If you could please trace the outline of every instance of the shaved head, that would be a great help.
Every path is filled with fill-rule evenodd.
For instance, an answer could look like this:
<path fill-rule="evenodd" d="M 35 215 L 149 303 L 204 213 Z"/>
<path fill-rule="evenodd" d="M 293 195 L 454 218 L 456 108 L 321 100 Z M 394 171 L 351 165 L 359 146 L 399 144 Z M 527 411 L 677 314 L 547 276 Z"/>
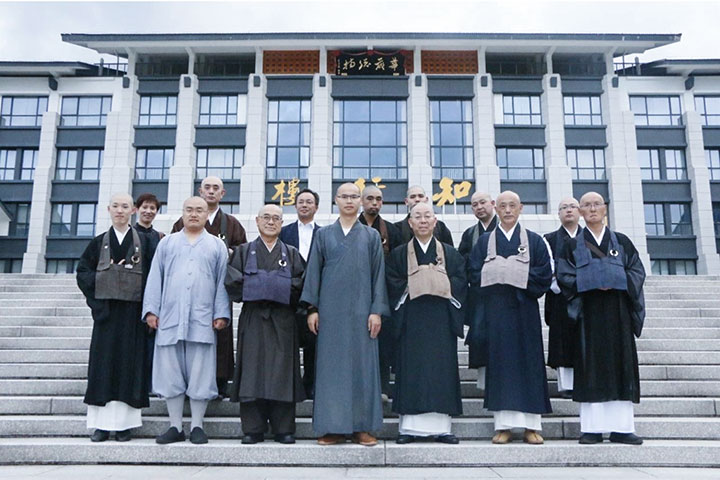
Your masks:
<path fill-rule="evenodd" d="M 259 209 L 256 219 L 256 223 L 259 232 L 264 241 L 269 244 L 273 243 L 280 233 L 282 226 L 282 208 L 274 204 L 266 204 Z"/>
<path fill-rule="evenodd" d="M 521 201 L 519 195 L 512 191 L 508 190 L 503 192 L 497 197 L 496 202 L 498 204 L 502 201 L 506 201 L 513 200 L 519 203 L 521 203 Z"/>
<path fill-rule="evenodd" d="M 361 194 L 359 187 L 355 183 L 347 182 L 342 184 L 338 187 L 336 191 L 336 195 L 345 194 L 350 194 L 355 193 Z"/>
<path fill-rule="evenodd" d="M 590 191 L 586 193 L 582 196 L 580 200 L 580 204 L 584 204 L 590 202 L 600 202 L 605 203 L 605 201 L 603 197 L 599 193 Z"/>
<path fill-rule="evenodd" d="M 588 192 L 582 196 L 580 202 L 580 213 L 583 217 L 588 227 L 596 233 L 600 233 L 596 230 L 602 229 L 607 211 L 607 207 L 603 196 L 596 192 Z"/>
<path fill-rule="evenodd" d="M 216 176 L 208 176 L 203 179 L 201 183 L 201 187 L 207 184 L 217 185 L 221 188 L 220 189 L 224 188 L 224 184 L 222 180 L 218 177 Z"/>
<path fill-rule="evenodd" d="M 574 197 L 566 197 L 561 200 L 558 206 L 558 216 L 563 226 L 569 231 L 574 231 L 578 224 L 580 216 L 579 207 L 579 203 Z"/>
<path fill-rule="evenodd" d="M 378 187 L 374 185 L 369 185 L 371 186 L 366 186 L 362 191 L 362 197 L 364 198 L 368 196 L 369 195 L 378 195 L 382 196 L 382 192 Z"/>
<path fill-rule="evenodd" d="M 271 215 L 280 215 L 282 218 L 282 209 L 278 206 L 274 204 L 265 204 L 260 208 L 258 212 L 258 216 L 261 216 L 267 213 Z"/>
<path fill-rule="evenodd" d="M 408 211 L 415 205 L 418 203 L 423 203 L 428 201 L 424 188 L 418 185 L 412 185 L 407 190 L 406 197 L 404 200 L 405 205 L 408 207 Z"/>
<path fill-rule="evenodd" d="M 132 215 L 136 210 L 132 197 L 126 193 L 114 193 L 110 199 L 107 209 L 110 215 L 114 227 L 120 230 L 124 230 L 129 223 Z"/>
<path fill-rule="evenodd" d="M 215 211 L 225 194 L 226 193 L 223 182 L 221 179 L 215 176 L 208 176 L 202 180 L 201 184 L 198 190 L 199 195 L 207 202 L 210 211 Z"/>
<path fill-rule="evenodd" d="M 134 203 L 133 199 L 129 194 L 125 193 L 116 193 L 112 195 L 110 199 L 109 204 L 110 205 L 116 202 L 126 203 L 126 202 L 132 205 L 134 205 Z"/>
<path fill-rule="evenodd" d="M 418 203 L 411 208 L 410 211 L 411 217 L 415 212 L 422 213 L 423 213 L 427 211 L 431 212 L 434 217 L 434 212 L 433 208 L 430 204 L 426 203 Z"/>
<path fill-rule="evenodd" d="M 183 202 L 183 221 L 184 229 L 192 233 L 199 233 L 205 226 L 209 213 L 208 203 L 202 198 L 198 196 L 194 196 L 187 199 Z"/>
<path fill-rule="evenodd" d="M 424 243 L 426 243 L 432 238 L 434 229 L 437 222 L 432 205 L 428 203 L 422 202 L 423 203 L 418 203 L 411 207 L 408 221 L 409 225 L 415 236 Z"/>
<path fill-rule="evenodd" d="M 496 200 L 496 210 L 499 218 L 501 226 L 506 232 L 516 225 L 523 208 L 520 198 L 515 192 L 507 190 L 501 193 Z"/>

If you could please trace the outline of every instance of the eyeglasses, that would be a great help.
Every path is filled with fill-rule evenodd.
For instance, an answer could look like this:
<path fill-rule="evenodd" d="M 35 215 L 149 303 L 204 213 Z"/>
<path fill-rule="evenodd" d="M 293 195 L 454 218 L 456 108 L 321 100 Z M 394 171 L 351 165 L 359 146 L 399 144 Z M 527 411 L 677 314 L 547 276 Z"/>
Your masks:
<path fill-rule="evenodd" d="M 598 209 L 606 205 L 605 204 L 604 202 L 595 202 L 593 203 L 583 203 L 580 208 L 587 209 L 591 209 L 593 208 Z"/>
<path fill-rule="evenodd" d="M 356 194 L 344 194 L 340 195 L 337 195 L 336 199 L 337 198 L 347 201 L 348 200 L 356 200 L 360 198 L 360 195 Z"/>
<path fill-rule="evenodd" d="M 264 215 L 259 218 L 265 223 L 269 223 L 271 221 L 275 223 L 278 223 L 282 221 L 282 217 L 276 215 L 272 216 L 268 215 Z"/>
<path fill-rule="evenodd" d="M 561 205 L 559 209 L 561 211 L 570 210 L 574 210 L 579 208 L 578 205 L 574 204 L 569 204 L 571 205 Z"/>

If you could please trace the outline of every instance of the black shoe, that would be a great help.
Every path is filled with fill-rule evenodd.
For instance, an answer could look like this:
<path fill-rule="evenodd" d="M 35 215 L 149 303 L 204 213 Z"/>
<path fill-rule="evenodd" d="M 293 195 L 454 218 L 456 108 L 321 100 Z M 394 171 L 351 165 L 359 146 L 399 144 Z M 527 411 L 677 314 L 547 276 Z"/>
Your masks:
<path fill-rule="evenodd" d="M 170 427 L 166 432 L 156 438 L 156 444 L 168 444 L 185 441 L 185 436 L 184 431 L 180 431 L 175 427 Z"/>
<path fill-rule="evenodd" d="M 291 434 L 277 434 L 275 435 L 274 436 L 274 441 L 278 443 L 285 444 L 292 444 L 296 443 L 295 435 Z"/>
<path fill-rule="evenodd" d="M 126 442 L 131 440 L 132 436 L 130 428 L 125 430 L 121 431 L 117 431 L 115 435 L 115 440 L 118 442 Z"/>
<path fill-rule="evenodd" d="M 644 440 L 633 433 L 620 433 L 612 432 L 609 437 L 610 442 L 617 443 L 621 443 L 631 445 L 642 445 Z"/>
<path fill-rule="evenodd" d="M 412 443 L 415 441 L 415 437 L 411 435 L 401 434 L 397 437 L 396 442 L 396 444 L 407 444 Z"/>
<path fill-rule="evenodd" d="M 103 442 L 109 439 L 110 433 L 107 431 L 99 429 L 96 429 L 90 438 L 92 442 Z"/>
<path fill-rule="evenodd" d="M 453 445 L 459 444 L 459 440 L 455 435 L 451 434 L 443 434 L 445 435 L 436 436 L 435 441 L 439 443 L 443 443 Z"/>
<path fill-rule="evenodd" d="M 578 443 L 587 445 L 592 444 L 603 443 L 603 437 L 601 433 L 583 433 L 579 439 Z"/>
<path fill-rule="evenodd" d="M 256 433 L 254 434 L 247 434 L 242 437 L 242 439 L 241 443 L 244 444 L 254 444 L 259 443 L 264 441 L 264 434 L 260 433 Z"/>
<path fill-rule="evenodd" d="M 190 434 L 190 439 L 191 443 L 196 444 L 208 444 L 208 438 L 206 434 L 203 429 L 204 428 L 198 427 L 194 427 Z"/>
<path fill-rule="evenodd" d="M 573 397 L 573 391 L 571 390 L 564 390 L 559 392 L 560 397 L 564 399 L 572 399 Z"/>

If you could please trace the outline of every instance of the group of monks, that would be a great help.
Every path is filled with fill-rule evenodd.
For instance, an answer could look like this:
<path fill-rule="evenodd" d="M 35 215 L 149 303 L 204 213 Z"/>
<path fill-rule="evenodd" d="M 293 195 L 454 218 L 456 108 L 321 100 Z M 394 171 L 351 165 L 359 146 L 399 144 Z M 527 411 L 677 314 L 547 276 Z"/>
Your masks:
<path fill-rule="evenodd" d="M 320 196 L 307 188 L 296 196 L 297 221 L 283 226 L 283 209 L 277 205 L 263 205 L 255 219 L 259 236 L 249 243 L 239 221 L 219 208 L 225 190 L 219 177 L 204 178 L 198 195 L 184 201 L 182 217 L 166 237 L 151 227 L 160 205 L 154 195 L 144 194 L 135 201 L 127 194 L 114 194 L 108 206 L 113 226 L 90 242 L 78 265 L 77 280 L 94 318 L 85 400 L 91 441 L 130 440 L 152 393 L 165 400 L 170 427 L 156 438 L 158 445 L 184 441 L 183 414 L 188 396 L 191 418 L 189 441 L 197 445 L 209 442 L 202 423 L 209 401 L 225 397 L 239 403 L 243 444 L 263 443 L 269 430 L 275 443 L 295 444 L 295 403 L 313 398 L 312 426 L 322 446 L 351 442 L 372 447 L 383 428 L 383 403 L 390 401 L 399 418 L 397 444 L 407 444 L 422 439 L 448 444 L 460 443 L 452 431 L 452 418 L 463 413 L 458 357 L 459 338 L 468 345 L 469 367 L 478 369 L 477 387 L 484 391 L 484 407 L 493 413 L 496 445 L 512 442 L 514 429 L 522 429 L 525 443 L 543 444 L 541 416 L 551 412 L 538 299 L 545 296 L 545 321 L 549 327 L 548 365 L 557 370 L 559 392 L 580 404 L 581 444 L 601 443 L 606 432 L 611 442 L 640 445 L 643 440 L 634 433 L 633 404 L 640 402 L 636 343 L 644 322 L 643 266 L 629 238 L 606 227 L 606 200 L 595 192 L 563 200 L 558 207 L 561 228 L 542 237 L 519 223 L 523 206 L 518 195 L 508 190 L 495 197 L 477 191 L 470 200 L 478 222 L 464 232 L 458 250 L 446 225 L 437 218 L 422 187 L 409 187 L 405 200 L 409 216 L 394 224 L 381 218 L 382 189 L 346 183 L 337 188 L 334 200 L 339 213 L 337 221 L 323 228 L 314 223 Z M 233 302 L 242 304 L 237 326 L 236 352 L 233 357 Z"/>

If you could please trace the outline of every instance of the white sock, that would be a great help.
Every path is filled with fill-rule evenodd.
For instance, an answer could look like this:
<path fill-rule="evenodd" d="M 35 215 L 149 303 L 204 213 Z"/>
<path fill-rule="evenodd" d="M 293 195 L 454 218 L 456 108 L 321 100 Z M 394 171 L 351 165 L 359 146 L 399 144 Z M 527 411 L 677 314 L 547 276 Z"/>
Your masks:
<path fill-rule="evenodd" d="M 170 421 L 170 426 L 178 429 L 178 431 L 182 431 L 182 426 L 183 410 L 185 397 L 184 393 L 177 396 L 165 399 Z"/>
<path fill-rule="evenodd" d="M 198 400 L 190 399 L 191 417 L 191 431 L 196 427 L 203 428 L 203 419 L 207 408 L 208 402 L 207 400 Z"/>

